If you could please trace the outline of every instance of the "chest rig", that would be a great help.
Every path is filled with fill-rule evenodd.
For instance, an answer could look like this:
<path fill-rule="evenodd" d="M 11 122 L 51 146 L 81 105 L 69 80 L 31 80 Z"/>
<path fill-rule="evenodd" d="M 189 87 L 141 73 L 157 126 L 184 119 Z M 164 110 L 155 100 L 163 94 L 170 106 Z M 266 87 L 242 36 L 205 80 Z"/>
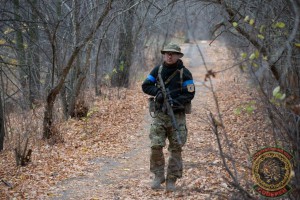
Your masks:
<path fill-rule="evenodd" d="M 178 74 L 176 73 L 180 73 L 180 84 L 181 88 L 180 89 L 182 93 L 183 76 L 183 69 L 185 68 L 181 68 L 180 70 L 178 69 L 171 74 L 165 82 L 164 80 L 164 84 L 166 85 Z M 162 68 L 163 70 L 163 65 L 160 65 L 158 72 L 158 73 L 161 77 Z M 158 84 L 157 87 L 160 88 L 161 88 L 160 84 Z"/>
<path fill-rule="evenodd" d="M 183 83 L 183 69 L 185 68 L 181 68 L 180 70 L 178 69 L 172 73 L 164 83 L 166 85 L 175 77 L 178 72 L 180 75 L 180 90 L 182 93 L 183 85 L 182 87 Z M 184 108 L 185 114 L 191 114 L 191 109 L 192 111 L 191 105 L 192 107 L 191 102 L 184 104 Z M 162 77 L 161 74 L 163 67 L 163 65 L 160 65 L 158 72 L 159 76 L 157 77 Z M 159 84 L 156 86 L 159 88 L 161 88 L 160 84 Z M 157 82 L 159 83 L 159 81 Z"/>

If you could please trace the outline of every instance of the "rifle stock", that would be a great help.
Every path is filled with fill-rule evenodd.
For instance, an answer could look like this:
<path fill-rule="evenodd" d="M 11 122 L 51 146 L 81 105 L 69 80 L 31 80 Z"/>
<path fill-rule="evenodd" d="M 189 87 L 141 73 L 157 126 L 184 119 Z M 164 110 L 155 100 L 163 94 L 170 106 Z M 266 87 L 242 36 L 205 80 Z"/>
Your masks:
<path fill-rule="evenodd" d="M 166 89 L 160 73 L 159 74 L 159 80 L 160 84 L 164 97 L 164 105 L 166 106 L 167 110 L 167 112 L 171 120 L 173 128 L 174 128 L 176 134 L 176 138 L 179 145 L 182 146 L 182 142 L 180 136 L 178 124 L 177 124 L 175 116 L 171 104 L 170 106 L 170 102 L 172 102 L 172 98 L 168 89 Z"/>

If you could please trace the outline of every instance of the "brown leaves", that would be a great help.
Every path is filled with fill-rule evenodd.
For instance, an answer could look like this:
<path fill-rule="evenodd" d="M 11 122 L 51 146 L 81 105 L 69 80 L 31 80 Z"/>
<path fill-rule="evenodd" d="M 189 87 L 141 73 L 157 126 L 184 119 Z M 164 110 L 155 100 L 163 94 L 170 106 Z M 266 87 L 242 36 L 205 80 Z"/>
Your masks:
<path fill-rule="evenodd" d="M 148 135 L 150 127 L 151 119 L 147 111 L 147 96 L 142 93 L 139 82 L 135 88 L 128 90 L 112 90 L 105 96 L 98 97 L 92 104 L 86 116 L 80 120 L 71 119 L 56 126 L 57 130 L 63 137 L 64 142 L 53 145 L 38 140 L 32 147 L 33 151 L 29 165 L 23 168 L 16 168 L 13 153 L 9 151 L 0 153 L 0 178 L 10 185 L 0 182 L 0 197 L 22 199 L 40 199 L 65 197 L 71 199 L 188 199 L 216 199 L 220 193 L 224 194 L 221 199 L 228 199 L 233 189 L 224 179 L 232 180 L 229 175 L 223 168 L 223 160 L 220 158 L 215 136 L 211 131 L 207 118 L 209 111 L 215 114 L 215 105 L 211 93 L 206 92 L 205 88 L 200 88 L 193 101 L 192 114 L 187 115 L 188 141 L 183 148 L 183 157 L 184 165 L 183 178 L 177 181 L 178 191 L 171 193 L 165 193 L 165 191 L 154 191 L 150 189 L 152 176 L 149 170 L 149 160 L 150 148 Z M 248 159 L 249 155 L 245 146 L 251 151 L 255 150 L 255 144 L 260 142 L 259 138 L 268 135 L 268 127 L 264 119 L 264 114 L 259 112 L 259 104 L 255 105 L 257 109 L 251 113 L 242 112 L 238 114 L 233 113 L 235 109 L 244 105 L 244 102 L 255 101 L 255 95 L 250 96 L 249 91 L 256 93 L 241 83 L 233 82 L 228 76 L 218 82 L 216 88 L 224 127 L 220 136 L 226 156 L 225 160 L 230 163 L 230 159 L 235 159 L 237 172 L 243 185 L 247 185 L 246 181 L 251 180 Z M 206 80 L 217 75 L 211 70 L 204 75 Z M 203 73 L 198 72 L 194 78 L 199 80 L 203 77 Z M 167 161 L 169 155 L 165 147 L 164 152 Z M 226 144 L 225 133 L 227 134 L 230 141 Z M 223 59 L 223 49 L 219 53 Z M 230 155 L 229 147 L 233 151 Z"/>
<path fill-rule="evenodd" d="M 215 78 L 216 76 L 216 72 L 215 72 L 212 70 L 208 70 L 206 74 L 205 75 L 204 81 L 206 82 L 206 81 L 212 77 Z"/>
<path fill-rule="evenodd" d="M 134 89 L 125 91 L 125 90 L 119 92 L 126 95 L 126 99 L 118 99 L 114 97 L 109 99 L 97 99 L 90 109 L 88 116 L 79 120 L 70 119 L 66 122 L 56 125 L 57 132 L 63 137 L 64 143 L 57 143 L 53 146 L 41 141 L 32 146 L 31 162 L 25 167 L 19 168 L 15 167 L 15 161 L 13 152 L 9 151 L 0 153 L 0 171 L 2 182 L 0 182 L 0 189 L 5 197 L 21 199 L 27 198 L 32 199 L 40 198 L 43 199 L 47 196 L 53 196 L 57 195 L 48 191 L 50 186 L 54 185 L 61 181 L 71 177 L 84 176 L 88 175 L 87 171 L 95 171 L 95 169 L 99 169 L 99 165 L 89 163 L 90 159 L 101 156 L 106 157 L 116 157 L 127 151 L 129 141 L 133 139 L 131 136 L 139 130 L 144 118 L 145 112 L 144 105 L 146 105 L 146 99 L 141 90 L 134 87 Z M 109 91 L 113 94 L 117 91 Z"/>

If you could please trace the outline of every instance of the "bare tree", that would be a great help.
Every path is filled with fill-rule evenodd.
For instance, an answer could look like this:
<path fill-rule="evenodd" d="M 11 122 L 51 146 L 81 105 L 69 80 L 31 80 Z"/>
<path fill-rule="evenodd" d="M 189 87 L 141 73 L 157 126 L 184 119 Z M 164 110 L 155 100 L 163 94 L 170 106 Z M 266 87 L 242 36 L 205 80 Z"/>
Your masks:
<path fill-rule="evenodd" d="M 29 78 L 29 100 L 31 108 L 41 98 L 40 92 L 41 86 L 41 80 L 40 73 L 41 67 L 39 47 L 39 33 L 38 24 L 34 22 L 38 17 L 35 11 L 33 9 L 31 13 L 30 20 L 34 23 L 28 24 L 29 28 L 28 55 Z M 34 7 L 37 7 L 37 0 L 31 0 L 31 4 L 32 3 Z"/>
<path fill-rule="evenodd" d="M 3 106 L 2 99 L 2 95 L 0 92 L 0 151 L 2 151 L 4 147 L 4 139 L 5 135 L 4 122 L 4 117 Z"/>
<path fill-rule="evenodd" d="M 111 6 L 112 0 L 109 0 L 106 5 L 101 15 L 97 20 L 95 24 L 90 31 L 83 40 L 76 45 L 72 50 L 71 54 L 67 62 L 67 63 L 63 69 L 57 84 L 54 88 L 50 90 L 49 94 L 47 96 L 47 102 L 45 111 L 44 116 L 44 132 L 43 134 L 44 138 L 50 138 L 51 136 L 51 132 L 53 116 L 53 108 L 55 100 L 60 91 L 64 84 L 64 82 L 69 72 L 72 67 L 73 63 L 78 55 L 80 51 L 84 46 L 90 42 L 96 32 L 103 22 L 105 18 L 108 14 L 111 8 Z"/>
<path fill-rule="evenodd" d="M 14 7 L 14 14 L 16 23 L 15 24 L 16 36 L 15 34 L 16 42 L 16 46 L 18 62 L 21 67 L 19 69 L 19 78 L 21 86 L 21 90 L 23 94 L 23 96 L 25 100 L 25 104 L 26 105 L 22 104 L 23 108 L 25 105 L 25 108 L 28 107 L 28 80 L 29 72 L 28 67 L 26 64 L 26 57 L 24 40 L 23 36 L 21 23 L 19 23 L 21 20 L 20 4 L 19 0 L 15 0 L 13 1 Z"/>
<path fill-rule="evenodd" d="M 124 87 L 128 87 L 129 86 L 129 82 L 130 68 L 132 63 L 133 43 L 133 37 L 132 33 L 134 17 L 134 9 L 131 7 L 134 5 L 134 1 L 133 1 L 128 0 L 123 3 L 129 7 L 125 13 L 121 16 L 120 17 L 119 35 L 118 40 L 119 38 L 118 47 L 118 53 L 113 75 L 111 80 L 112 82 L 112 86 Z"/>

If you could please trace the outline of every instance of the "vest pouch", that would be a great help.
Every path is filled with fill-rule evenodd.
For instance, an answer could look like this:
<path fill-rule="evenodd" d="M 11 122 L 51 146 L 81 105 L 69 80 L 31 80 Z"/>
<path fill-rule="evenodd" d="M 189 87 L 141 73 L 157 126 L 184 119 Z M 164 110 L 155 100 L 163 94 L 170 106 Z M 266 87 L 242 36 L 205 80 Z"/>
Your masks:
<path fill-rule="evenodd" d="M 192 107 L 191 102 L 187 103 L 186 103 L 184 107 L 185 107 L 185 114 L 191 114 Z"/>
<path fill-rule="evenodd" d="M 150 97 L 149 99 L 148 97 L 148 103 L 150 113 L 151 112 L 155 112 L 155 104 L 154 97 Z"/>

